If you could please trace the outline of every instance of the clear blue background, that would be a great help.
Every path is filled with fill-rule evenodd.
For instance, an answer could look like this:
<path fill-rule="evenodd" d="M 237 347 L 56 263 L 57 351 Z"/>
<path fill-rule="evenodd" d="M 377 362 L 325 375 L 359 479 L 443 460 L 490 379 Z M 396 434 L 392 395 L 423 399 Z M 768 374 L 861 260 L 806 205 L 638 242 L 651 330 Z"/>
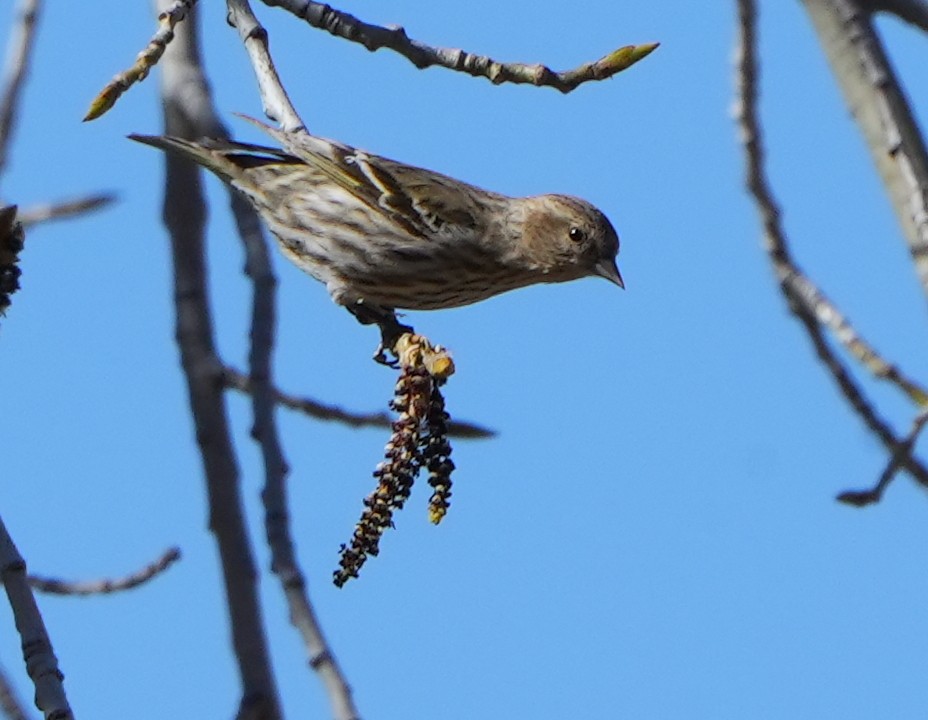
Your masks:
<path fill-rule="evenodd" d="M 927 499 L 903 478 L 878 506 L 859 511 L 834 502 L 836 492 L 872 485 L 888 458 L 840 398 L 779 295 L 760 247 L 759 221 L 742 187 L 743 165 L 731 116 L 734 3 L 593 1 L 572 12 L 550 0 L 478 0 L 456 3 L 358 1 L 342 7 L 371 22 L 403 24 L 414 39 L 566 70 L 629 43 L 661 41 L 661 48 L 634 69 L 566 96 L 550 89 L 500 85 L 435 68 L 422 72 L 388 50 L 373 54 L 256 3 L 283 80 L 312 131 L 511 194 L 562 191 L 586 197 L 604 209 L 621 233 L 625 293 L 600 280 L 527 289 L 468 308 L 410 316 L 417 328 L 453 349 L 459 370 L 446 390 L 451 413 L 498 429 L 492 442 L 456 442 L 454 506 L 438 529 L 426 520 L 427 487 L 423 481 L 360 579 L 337 591 L 330 582 L 339 544 L 349 538 L 387 435 L 385 430 L 356 431 L 279 411 L 288 461 L 295 537 L 319 615 L 366 718 L 903 718 L 925 717 L 928 647 Z M 162 157 L 123 136 L 161 131 L 156 79 L 134 87 L 103 120 L 81 124 L 88 102 L 116 72 L 128 66 L 155 28 L 147 3 L 112 3 L 92 13 L 80 3 L 49 3 L 41 19 L 36 59 L 2 196 L 22 205 L 100 190 L 118 191 L 120 203 L 100 214 L 34 230 L 23 257 L 23 285 L 0 332 L 0 511 L 33 572 L 81 579 L 125 574 L 176 543 L 185 556 L 170 572 L 135 592 L 93 599 L 39 598 L 80 717 L 231 717 L 239 699 L 213 542 L 207 531 L 203 482 L 174 341 L 167 238 L 160 224 Z M 761 5 L 762 109 L 771 155 L 770 171 L 799 260 L 874 343 L 918 378 L 926 374 L 925 303 L 892 213 L 799 2 L 766 2 Z M 280 321 L 276 370 L 280 387 L 361 410 L 381 409 L 390 397 L 395 375 L 369 361 L 376 337 L 331 303 L 324 290 L 279 257 Z M 274 663 L 288 717 L 327 717 L 329 710 L 268 567 L 258 496 L 263 476 L 245 397 L 229 398 Z M 221 183 L 211 179 L 210 275 L 221 354 L 229 363 L 245 367 L 250 291 Z M 241 138 L 262 141 L 230 112 L 261 113 L 248 60 L 220 2 L 201 2 L 206 58 L 218 106 Z M 880 21 L 923 123 L 928 103 L 925 38 L 895 21 Z M 0 660 L 29 699 L 12 620 L 0 609 Z M 903 431 L 914 413 L 891 388 L 878 387 L 880 406 Z"/>

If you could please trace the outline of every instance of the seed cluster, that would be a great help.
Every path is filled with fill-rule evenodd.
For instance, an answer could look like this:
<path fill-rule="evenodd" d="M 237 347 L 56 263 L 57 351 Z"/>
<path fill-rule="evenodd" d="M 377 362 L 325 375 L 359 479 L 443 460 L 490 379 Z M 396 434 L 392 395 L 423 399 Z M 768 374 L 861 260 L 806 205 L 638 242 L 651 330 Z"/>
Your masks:
<path fill-rule="evenodd" d="M 20 269 L 17 265 L 20 253 L 24 245 L 24 234 L 22 226 L 16 219 L 17 206 L 7 206 L 0 209 L 0 315 L 4 314 L 11 303 L 11 297 L 19 288 Z"/>
<path fill-rule="evenodd" d="M 408 499 L 415 479 L 422 468 L 427 468 L 433 493 L 429 502 L 429 519 L 438 524 L 447 512 L 451 494 L 451 473 L 455 467 L 450 458 L 452 449 L 447 433 L 448 414 L 440 387 L 454 369 L 448 354 L 439 348 L 432 348 L 422 336 L 407 335 L 397 343 L 401 369 L 391 406 L 399 414 L 392 427 L 393 433 L 385 448 L 384 459 L 373 472 L 378 487 L 364 500 L 364 509 L 355 529 L 350 545 L 342 545 L 339 567 L 334 573 L 334 584 L 341 588 L 350 578 L 357 577 L 368 556 L 378 556 L 380 539 L 386 529 L 393 526 L 393 512 L 402 508 Z"/>

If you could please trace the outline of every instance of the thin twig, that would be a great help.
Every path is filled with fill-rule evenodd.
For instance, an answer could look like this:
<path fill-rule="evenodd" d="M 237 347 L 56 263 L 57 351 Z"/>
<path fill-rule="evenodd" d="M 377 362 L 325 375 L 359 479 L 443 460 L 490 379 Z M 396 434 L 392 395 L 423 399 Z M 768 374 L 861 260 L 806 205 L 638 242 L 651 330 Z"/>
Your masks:
<path fill-rule="evenodd" d="M 116 201 L 116 195 L 109 193 L 98 193 L 79 198 L 37 205 L 33 205 L 19 211 L 19 221 L 27 228 L 31 226 L 50 221 L 69 218 L 102 209 Z"/>
<path fill-rule="evenodd" d="M 29 720 L 25 707 L 18 697 L 14 687 L 4 669 L 0 668 L 0 711 L 7 720 Z"/>
<path fill-rule="evenodd" d="M 743 32 L 739 66 L 737 111 L 747 162 L 747 185 L 756 202 L 763 221 L 765 236 L 765 250 L 794 313 L 804 313 L 828 328 L 847 351 L 876 377 L 887 381 L 896 386 L 919 406 L 928 404 L 928 391 L 882 357 L 875 348 L 860 335 L 838 309 L 802 271 L 791 256 L 777 205 L 765 174 L 763 141 L 756 109 L 757 86 L 756 63 L 754 52 L 753 18 L 750 18 L 750 31 L 742 25 Z"/>
<path fill-rule="evenodd" d="M 739 30 L 737 49 L 737 99 L 735 111 L 746 159 L 746 183 L 754 199 L 763 222 L 765 247 L 791 311 L 802 324 L 820 359 L 853 409 L 890 452 L 895 453 L 902 443 L 887 424 L 876 412 L 845 366 L 829 346 L 822 333 L 820 312 L 832 310 L 827 306 L 810 306 L 809 302 L 818 296 L 807 291 L 815 288 L 794 263 L 789 253 L 787 240 L 780 221 L 779 210 L 770 188 L 765 169 L 763 139 L 757 113 L 756 9 L 754 0 L 738 0 Z M 900 461 L 908 472 L 922 485 L 928 486 L 928 470 L 917 460 L 907 454 Z"/>
<path fill-rule="evenodd" d="M 822 328 L 810 313 L 798 313 L 797 317 L 807 333 L 819 359 L 831 375 L 842 393 L 854 411 L 890 453 L 895 453 L 902 443 L 887 422 L 877 413 L 856 382 L 846 366 L 828 344 Z M 903 460 L 904 467 L 921 486 L 928 487 L 928 469 L 914 457 L 906 456 Z"/>
<path fill-rule="evenodd" d="M 870 5 L 873 11 L 890 13 L 928 33 L 928 3 L 923 0 L 870 0 Z"/>
<path fill-rule="evenodd" d="M 44 713 L 46 718 L 58 720 L 71 720 L 73 716 L 63 685 L 63 677 L 42 617 L 26 578 L 26 563 L 18 551 L 4 524 L 0 518 L 0 580 L 4 587 L 12 609 L 17 630 L 20 636 L 25 666 L 35 688 L 35 706 Z"/>
<path fill-rule="evenodd" d="M 656 49 L 660 43 L 624 46 L 595 61 L 565 72 L 556 72 L 541 64 L 503 63 L 458 49 L 435 47 L 409 38 L 403 28 L 398 26 L 384 27 L 366 23 L 347 13 L 335 9 L 326 4 L 304 0 L 263 0 L 267 5 L 281 7 L 316 28 L 324 30 L 335 36 L 361 44 L 370 51 L 387 48 L 403 56 L 420 69 L 437 66 L 488 79 L 495 84 L 512 83 L 552 87 L 566 94 L 585 82 L 606 79 L 638 62 Z"/>
<path fill-rule="evenodd" d="M 928 411 L 924 411 L 915 418 L 908 434 L 892 454 L 890 461 L 873 488 L 863 491 L 846 491 L 839 494 L 836 499 L 841 502 L 858 507 L 862 507 L 880 501 L 885 490 L 903 467 L 905 463 L 910 457 L 918 437 L 928 420 Z"/>
<path fill-rule="evenodd" d="M 147 582 L 168 569 L 172 564 L 180 559 L 181 555 L 179 548 L 174 547 L 167 550 L 158 558 L 141 569 L 121 578 L 90 581 L 69 581 L 32 575 L 28 577 L 29 585 L 38 591 L 49 594 L 83 596 L 113 593 L 133 589 Z"/>
<path fill-rule="evenodd" d="M 206 207 L 198 169 L 186 160 L 168 155 L 166 162 L 166 186 L 163 217 L 170 234 L 174 271 L 176 318 L 176 334 L 199 448 L 204 468 L 209 506 L 209 527 L 214 535 L 221 560 L 232 640 L 241 681 L 240 718 L 279 718 L 281 714 L 277 685 L 271 666 L 258 590 L 258 573 L 245 519 L 239 470 L 231 436 L 222 383 L 222 364 L 216 351 L 207 284 L 204 233 Z M 166 133 L 183 138 L 214 136 L 218 130 L 200 57 L 196 33 L 196 12 L 191 11 L 188 21 L 177 28 L 177 40 L 167 49 L 162 64 L 162 93 Z"/>
<path fill-rule="evenodd" d="M 264 111 L 268 118 L 279 123 L 281 130 L 291 132 L 305 130 L 305 126 L 283 87 L 269 52 L 267 32 L 254 15 L 247 0 L 227 0 L 228 16 L 229 22 L 236 28 L 249 56 L 256 77 Z"/>
<path fill-rule="evenodd" d="M 138 55 L 134 64 L 127 70 L 117 74 L 93 100 L 83 120 L 88 121 L 97 119 L 111 109 L 118 99 L 133 85 L 145 79 L 151 70 L 160 60 L 167 47 L 174 38 L 174 28 L 193 8 L 198 0 L 175 0 L 172 4 L 164 9 L 158 16 L 158 29 L 147 45 Z"/>
<path fill-rule="evenodd" d="M 326 689 L 335 720 L 358 720 L 359 714 L 353 701 L 351 688 L 324 634 L 308 595 L 307 581 L 298 561 L 290 527 L 290 515 L 286 481 L 289 469 L 283 454 L 275 417 L 276 401 L 272 375 L 272 364 L 276 327 L 276 279 L 274 275 L 262 224 L 256 210 L 238 193 L 230 190 L 233 212 L 246 253 L 245 271 L 254 284 L 249 357 L 249 384 L 253 410 L 252 436 L 259 443 L 265 467 L 265 484 L 262 495 L 265 511 L 265 532 L 272 556 L 271 565 L 281 584 L 289 609 L 290 620 L 301 636 L 308 656 L 308 663 L 318 675 Z M 281 123 L 282 129 L 291 132 L 306 130 L 281 83 L 268 50 L 267 33 L 254 16 L 247 0 L 228 0 L 229 21 L 238 31 L 252 62 L 266 114 Z"/>
<path fill-rule="evenodd" d="M 857 124 L 887 193 L 909 249 L 911 261 L 924 293 L 928 296 L 928 150 L 914 113 L 873 23 L 874 3 L 863 0 L 802 0 L 805 6 L 852 117 Z"/>
<path fill-rule="evenodd" d="M 38 16 L 41 6 L 40 0 L 22 0 L 16 11 L 16 17 L 9 41 L 2 89 L 0 89 L 0 177 L 7 163 L 8 150 L 11 142 L 22 89 L 27 75 L 33 47 Z"/>
<path fill-rule="evenodd" d="M 786 291 L 789 298 L 815 315 L 819 323 L 829 328 L 833 335 L 850 354 L 875 377 L 888 382 L 899 389 L 918 406 L 925 406 L 928 402 L 928 391 L 919 383 L 905 375 L 900 369 L 883 358 L 855 329 L 839 310 L 805 274 L 787 257 L 786 261 L 776 261 L 776 269 L 782 284 L 788 286 Z"/>
<path fill-rule="evenodd" d="M 272 556 L 271 568 L 278 578 L 288 604 L 290 620 L 301 636 L 308 656 L 308 663 L 316 672 L 325 686 L 335 720 L 358 720 L 359 714 L 354 704 L 351 688 L 324 634 L 308 595 L 307 581 L 298 561 L 290 527 L 290 514 L 286 481 L 289 469 L 283 454 L 275 417 L 276 398 L 272 383 L 272 358 L 276 327 L 276 278 L 273 273 L 267 244 L 258 215 L 247 201 L 237 192 L 230 191 L 233 211 L 246 252 L 245 271 L 254 284 L 249 357 L 250 377 L 249 384 L 254 417 L 252 435 L 260 446 L 265 468 L 265 484 L 262 494 L 265 511 L 265 532 Z"/>
<path fill-rule="evenodd" d="M 359 413 L 346 410 L 336 405 L 326 404 L 308 397 L 299 397 L 284 392 L 276 388 L 272 388 L 273 397 L 275 402 L 289 409 L 301 412 L 315 419 L 340 423 L 355 428 L 367 427 L 386 428 L 392 427 L 393 419 L 387 412 L 371 413 Z M 463 439 L 483 439 L 495 437 L 497 432 L 469 421 L 448 421 L 448 435 Z M 252 393 L 252 385 L 247 375 L 232 367 L 225 366 L 223 376 L 226 386 L 244 393 Z"/>

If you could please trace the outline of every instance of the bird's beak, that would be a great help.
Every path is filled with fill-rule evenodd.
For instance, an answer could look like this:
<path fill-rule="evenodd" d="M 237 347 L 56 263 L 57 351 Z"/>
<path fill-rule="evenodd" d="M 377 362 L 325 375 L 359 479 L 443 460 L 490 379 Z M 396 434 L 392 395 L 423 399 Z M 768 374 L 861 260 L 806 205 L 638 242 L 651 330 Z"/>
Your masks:
<path fill-rule="evenodd" d="M 601 259 L 594 267 L 595 274 L 608 280 L 621 288 L 625 289 L 625 285 L 614 259 Z"/>

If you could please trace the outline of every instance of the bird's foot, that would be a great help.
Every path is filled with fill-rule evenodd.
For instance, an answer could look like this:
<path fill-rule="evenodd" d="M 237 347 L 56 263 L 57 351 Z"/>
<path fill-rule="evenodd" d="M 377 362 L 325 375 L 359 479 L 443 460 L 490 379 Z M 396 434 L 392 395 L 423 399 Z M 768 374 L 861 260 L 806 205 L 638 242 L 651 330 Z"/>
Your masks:
<path fill-rule="evenodd" d="M 380 342 L 372 359 L 379 364 L 383 365 L 390 368 L 395 369 L 399 367 L 399 363 L 392 350 L 389 352 L 394 355 L 394 358 L 389 357 L 383 342 Z"/>
<path fill-rule="evenodd" d="M 393 310 L 359 302 L 352 306 L 348 306 L 349 311 L 354 315 L 359 322 L 366 325 L 375 324 L 380 328 L 381 340 L 373 357 L 375 362 L 395 369 L 399 366 L 397 354 L 395 348 L 397 342 L 402 335 L 413 332 L 413 328 L 399 322 Z"/>
<path fill-rule="evenodd" d="M 394 314 L 389 318 L 377 323 L 381 332 L 381 340 L 373 357 L 374 361 L 380 364 L 396 369 L 399 365 L 396 349 L 397 342 L 402 335 L 415 332 L 412 327 L 400 323 Z"/>

